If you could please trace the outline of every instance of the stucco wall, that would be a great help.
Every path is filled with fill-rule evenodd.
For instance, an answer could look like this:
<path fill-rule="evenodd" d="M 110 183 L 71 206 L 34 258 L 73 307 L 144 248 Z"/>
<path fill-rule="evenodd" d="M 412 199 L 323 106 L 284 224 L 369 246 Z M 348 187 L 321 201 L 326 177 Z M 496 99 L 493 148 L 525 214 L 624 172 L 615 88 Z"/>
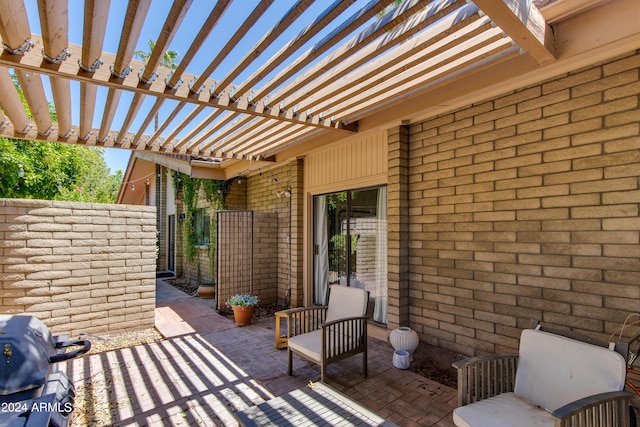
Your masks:
<path fill-rule="evenodd" d="M 154 326 L 156 251 L 156 222 L 155 207 L 124 205 L 109 205 L 32 200 L 0 199 L 0 314 L 30 314 L 38 317 L 56 333 L 66 332 L 75 335 L 83 331 L 92 334 L 145 328 Z"/>
<path fill-rule="evenodd" d="M 389 132 L 389 269 L 392 323 L 409 323 L 426 342 L 470 355 L 516 350 L 521 329 L 533 318 L 607 339 L 630 312 L 638 312 L 640 305 L 640 138 L 640 55 L 635 53 L 447 114 Z"/>

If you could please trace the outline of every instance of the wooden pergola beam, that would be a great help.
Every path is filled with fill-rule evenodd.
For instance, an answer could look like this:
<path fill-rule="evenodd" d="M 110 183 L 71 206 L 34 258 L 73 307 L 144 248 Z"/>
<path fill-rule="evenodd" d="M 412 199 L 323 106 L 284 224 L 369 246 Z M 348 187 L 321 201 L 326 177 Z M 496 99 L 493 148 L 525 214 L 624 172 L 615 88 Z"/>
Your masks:
<path fill-rule="evenodd" d="M 104 87 L 127 90 L 157 97 L 164 97 L 182 102 L 220 108 L 238 113 L 264 117 L 291 123 L 306 125 L 312 127 L 351 133 L 354 128 L 339 121 L 310 119 L 305 113 L 298 114 L 291 110 L 282 111 L 278 108 L 270 108 L 261 103 L 251 104 L 245 99 L 235 101 L 229 98 L 228 94 L 224 94 L 217 98 L 213 96 L 207 91 L 202 91 L 198 94 L 193 94 L 185 84 L 175 89 L 171 89 L 166 86 L 163 78 L 155 81 L 148 86 L 140 83 L 136 74 L 131 73 L 123 79 L 114 78 L 106 67 L 100 68 L 91 73 L 83 71 L 76 61 L 67 60 L 60 64 L 49 64 L 43 61 L 42 53 L 35 48 L 23 55 L 11 55 L 4 52 L 0 55 L 0 66 L 27 70 L 86 83 L 90 83 Z M 116 57 L 112 54 L 102 53 L 104 62 L 111 62 Z M 139 61 L 131 61 L 135 69 L 140 69 L 145 65 Z M 73 56 L 81 49 L 77 46 L 69 45 Z M 39 41 L 40 37 L 36 35 L 31 35 L 34 40 Z"/>
<path fill-rule="evenodd" d="M 39 134 L 46 135 L 52 130 L 52 121 L 47 100 L 45 95 L 43 83 L 40 76 L 32 72 L 20 70 L 15 70 L 19 82 L 33 118 L 36 124 Z"/>
<path fill-rule="evenodd" d="M 192 0 L 175 0 L 172 5 L 164 24 L 156 40 L 155 47 L 148 60 L 140 79 L 142 83 L 146 84 L 150 82 L 158 66 L 161 62 L 164 53 L 168 48 L 192 3 Z"/>
<path fill-rule="evenodd" d="M 111 70 L 114 77 L 122 76 L 123 74 L 128 73 L 128 68 L 141 33 L 144 22 L 151 4 L 151 0 L 129 0 L 124 20 L 117 54 Z"/>
<path fill-rule="evenodd" d="M 244 94 L 273 70 L 280 65 L 309 40 L 332 22 L 356 0 L 337 0 L 326 9 L 310 24 L 287 44 L 282 48 L 248 78 L 243 83 L 238 86 L 237 91 L 240 95 Z"/>
<path fill-rule="evenodd" d="M 87 0 L 84 11 L 83 43 L 81 49 L 81 57 L 82 70 L 88 73 L 92 73 L 99 68 L 102 63 L 101 57 L 106 28 L 107 21 L 110 3 L 110 0 Z"/>
<path fill-rule="evenodd" d="M 297 18 L 300 15 L 314 2 L 310 0 L 298 0 L 270 30 L 261 38 L 233 68 L 218 84 L 216 92 L 219 93 L 232 83 L 233 79 L 238 76 L 241 72 L 260 56 Z M 242 89 L 238 90 L 237 97 L 241 96 L 248 88 L 243 85 Z"/>
<path fill-rule="evenodd" d="M 30 50 L 32 45 L 30 41 L 31 33 L 25 7 L 23 1 L 7 0 L 0 0 L 0 10 L 3 10 L 0 14 L 0 34 L 5 50 L 9 49 L 15 54 L 19 54 L 23 51 Z"/>
<path fill-rule="evenodd" d="M 224 13 L 230 4 L 230 0 L 218 0 L 193 41 L 183 58 L 174 71 L 167 84 L 171 88 L 178 86 L 178 82 L 182 79 L 185 69 L 190 63 L 210 33 L 217 24 Z"/>
<path fill-rule="evenodd" d="M 0 93 L 3 93 L 0 97 L 0 104 L 11 121 L 16 132 L 22 133 L 26 133 L 31 126 L 30 120 L 27 116 L 8 69 L 0 66 Z"/>
<path fill-rule="evenodd" d="M 67 2 L 52 0 L 38 0 L 38 10 L 42 32 L 43 50 L 47 61 L 53 63 L 58 63 L 66 59 L 69 53 L 68 49 L 68 6 Z M 56 113 L 59 131 L 63 135 L 68 135 L 72 128 L 71 95 L 69 80 L 60 78 L 50 77 L 50 82 Z"/>
<path fill-rule="evenodd" d="M 539 63 L 543 63 L 555 60 L 555 48 L 552 30 L 538 9 L 533 3 L 533 0 L 474 0 L 475 4 L 519 46 Z"/>

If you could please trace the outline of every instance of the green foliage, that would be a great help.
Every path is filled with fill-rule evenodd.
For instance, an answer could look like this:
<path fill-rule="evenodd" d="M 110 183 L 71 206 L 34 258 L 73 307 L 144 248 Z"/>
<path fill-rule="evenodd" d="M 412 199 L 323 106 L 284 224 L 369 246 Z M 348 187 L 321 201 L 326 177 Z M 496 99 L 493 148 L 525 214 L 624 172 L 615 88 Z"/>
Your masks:
<path fill-rule="evenodd" d="M 0 138 L 0 198 L 24 198 L 105 203 L 111 203 L 115 201 L 122 178 L 122 172 L 111 174 L 104 161 L 102 148 L 88 147 L 49 142 L 28 141 Z"/>
<path fill-rule="evenodd" d="M 0 198 L 22 198 L 107 203 L 114 203 L 122 180 L 122 171 L 111 174 L 103 158 L 103 149 L 99 148 L 50 142 L 28 141 L 9 138 L 0 138 Z M 28 118 L 33 118 L 21 88 L 18 77 L 14 74 L 12 78 Z M 49 104 L 51 117 L 54 123 L 57 119 L 53 105 Z"/>
<path fill-rule="evenodd" d="M 192 263 L 196 260 L 198 252 L 197 243 L 196 222 L 195 217 L 197 209 L 199 194 L 201 187 L 209 204 L 210 214 L 210 233 L 209 256 L 211 264 L 211 271 L 215 276 L 215 264 L 214 260 L 216 248 L 216 217 L 215 213 L 219 210 L 224 209 L 224 200 L 230 187 L 231 181 L 215 180 L 194 178 L 176 171 L 172 171 L 172 179 L 174 187 L 177 193 L 182 190 L 183 203 L 185 208 L 184 234 L 184 245 L 185 255 L 188 261 Z"/>
<path fill-rule="evenodd" d="M 227 307 L 240 306 L 257 306 L 259 302 L 258 297 L 254 295 L 246 294 L 236 294 L 231 297 L 226 303 Z"/>
<path fill-rule="evenodd" d="M 174 51 L 169 50 L 164 53 L 160 64 L 171 69 L 177 69 L 177 64 L 176 60 L 179 55 L 178 53 Z M 149 51 L 134 51 L 134 57 L 143 61 L 147 63 L 156 45 L 156 41 L 148 40 Z"/>

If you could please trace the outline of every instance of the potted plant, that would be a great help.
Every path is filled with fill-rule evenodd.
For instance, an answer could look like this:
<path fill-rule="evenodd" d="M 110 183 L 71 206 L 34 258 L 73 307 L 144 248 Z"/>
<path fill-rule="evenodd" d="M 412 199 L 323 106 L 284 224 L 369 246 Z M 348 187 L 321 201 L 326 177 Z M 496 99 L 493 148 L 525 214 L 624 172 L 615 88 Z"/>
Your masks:
<path fill-rule="evenodd" d="M 239 326 L 249 325 L 251 323 L 251 319 L 254 309 L 258 304 L 259 301 L 257 296 L 248 294 L 235 294 L 226 303 L 227 307 L 233 308 L 235 322 Z"/>

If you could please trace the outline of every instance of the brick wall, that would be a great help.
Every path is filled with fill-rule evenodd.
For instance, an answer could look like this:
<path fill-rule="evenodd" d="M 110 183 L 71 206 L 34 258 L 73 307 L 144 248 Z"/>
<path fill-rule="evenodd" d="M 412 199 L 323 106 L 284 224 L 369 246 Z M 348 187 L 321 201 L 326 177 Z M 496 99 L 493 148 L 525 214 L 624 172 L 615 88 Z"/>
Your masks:
<path fill-rule="evenodd" d="M 403 149 L 403 131 L 396 129 L 389 132 L 389 271 L 392 324 L 402 323 L 404 272 L 408 272 L 408 321 L 426 342 L 470 355 L 516 350 L 520 331 L 532 318 L 606 339 L 624 320 L 627 314 L 640 310 L 640 108 L 640 54 L 633 54 L 590 68 L 584 69 L 410 126 L 406 153 Z M 408 233 L 404 233 L 404 220 L 408 220 Z M 405 199 L 405 170 L 408 178 Z"/>
<path fill-rule="evenodd" d="M 155 207 L 123 205 L 109 205 L 31 200 L 0 199 L 0 312 L 4 314 L 30 314 L 38 317 L 55 333 L 67 332 L 76 335 L 81 332 L 101 333 L 153 327 L 155 303 L 155 250 L 156 224 Z"/>
<path fill-rule="evenodd" d="M 299 306 L 303 305 L 302 266 L 303 189 L 303 160 L 295 160 L 283 166 L 254 176 L 249 179 L 247 191 L 248 209 L 258 212 L 274 213 L 277 218 L 277 231 L 276 238 L 272 240 L 275 246 L 270 250 L 277 256 L 277 278 L 274 284 L 277 301 L 282 304 L 286 302 L 293 306 Z M 276 194 L 290 188 L 291 197 L 285 197 L 282 193 L 280 198 Z M 292 295 L 287 297 L 288 289 Z"/>

